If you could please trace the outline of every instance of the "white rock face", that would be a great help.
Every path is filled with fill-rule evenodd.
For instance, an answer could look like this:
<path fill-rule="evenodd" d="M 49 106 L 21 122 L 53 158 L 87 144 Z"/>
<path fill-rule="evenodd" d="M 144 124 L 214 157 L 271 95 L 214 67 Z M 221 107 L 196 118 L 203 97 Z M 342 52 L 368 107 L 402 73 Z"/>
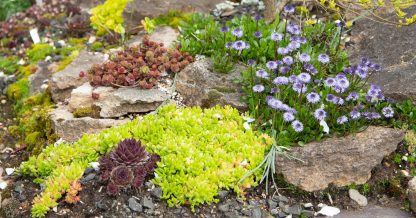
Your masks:
<path fill-rule="evenodd" d="M 321 210 L 317 213 L 325 216 L 327 216 L 332 217 L 340 213 L 340 209 L 336 208 L 337 207 L 327 206 L 325 204 L 325 206 L 321 208 Z"/>
<path fill-rule="evenodd" d="M 356 202 L 359 206 L 363 207 L 367 206 L 368 202 L 366 197 L 360 194 L 357 190 L 353 189 L 350 189 L 349 192 L 349 197 Z"/>

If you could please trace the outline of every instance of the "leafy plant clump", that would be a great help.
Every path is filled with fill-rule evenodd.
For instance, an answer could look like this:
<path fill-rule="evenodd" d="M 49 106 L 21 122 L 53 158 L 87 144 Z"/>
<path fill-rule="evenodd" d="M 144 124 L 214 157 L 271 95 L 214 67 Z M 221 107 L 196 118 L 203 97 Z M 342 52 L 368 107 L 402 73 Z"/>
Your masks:
<path fill-rule="evenodd" d="M 2 0 L 0 3 L 0 21 L 6 20 L 9 17 L 17 12 L 23 11 L 24 10 L 32 5 L 32 4 L 31 0 Z"/>
<path fill-rule="evenodd" d="M 127 4 L 131 0 L 108 0 L 103 4 L 99 5 L 92 9 L 92 15 L 90 18 L 92 27 L 97 30 L 97 35 L 104 35 L 112 31 L 121 34 L 124 30 L 123 26 L 124 20 L 122 15 L 123 11 Z"/>
<path fill-rule="evenodd" d="M 128 187 L 139 188 L 143 185 L 146 176 L 153 172 L 157 162 L 159 159 L 158 155 L 147 153 L 144 146 L 142 146 L 141 142 L 134 139 L 127 139 L 120 142 L 115 150 L 100 158 L 100 169 L 101 173 L 100 180 L 107 183 L 107 192 L 111 195 L 116 195 L 124 188 Z"/>
<path fill-rule="evenodd" d="M 20 174 L 36 177 L 35 182 L 44 183 L 46 187 L 33 203 L 32 215 L 36 217 L 43 217 L 49 210 L 57 205 L 57 201 L 69 190 L 72 182 L 80 179 L 84 171 L 91 162 L 95 162 L 103 155 L 111 151 L 121 141 L 128 138 L 140 139 L 142 143 L 146 143 L 148 152 L 161 156 L 155 171 L 157 176 L 153 181 L 162 188 L 163 194 L 162 198 L 168 199 L 169 205 L 189 204 L 192 208 L 205 202 L 209 203 L 216 202 L 217 192 L 221 189 L 232 189 L 241 195 L 246 188 L 257 184 L 259 173 L 249 177 L 242 183 L 238 183 L 240 178 L 246 173 L 254 168 L 262 161 L 265 152 L 271 143 L 269 137 L 243 127 L 244 119 L 237 110 L 230 107 L 217 107 L 203 110 L 199 108 L 188 108 L 176 109 L 175 105 L 168 105 L 161 108 L 156 115 L 146 115 L 142 121 L 137 119 L 123 125 L 106 129 L 99 133 L 91 135 L 85 135 L 79 140 L 71 145 L 67 143 L 46 147 L 40 155 L 30 157 L 28 161 L 23 163 L 20 168 Z M 127 158 L 129 163 L 134 159 Z"/>
<path fill-rule="evenodd" d="M 214 69 L 220 72 L 225 73 L 231 70 L 234 63 L 239 62 L 247 63 L 250 60 L 259 63 L 265 63 L 269 60 L 278 60 L 282 58 L 282 54 L 278 53 L 278 49 L 283 49 L 298 48 L 302 45 L 303 49 L 310 51 L 327 49 L 333 60 L 340 64 L 338 69 L 341 70 L 344 63 L 348 62 L 347 56 L 346 52 L 339 51 L 338 47 L 340 43 L 339 39 L 341 28 L 337 27 L 335 23 L 321 23 L 314 25 L 305 27 L 303 36 L 296 34 L 291 41 L 289 32 L 285 32 L 286 26 L 294 27 L 293 31 L 300 31 L 299 27 L 292 22 L 276 19 L 275 23 L 269 24 L 260 16 L 251 17 L 247 16 L 232 19 L 223 25 L 215 20 L 212 16 L 198 14 L 194 14 L 190 22 L 185 23 L 181 26 L 182 34 L 179 39 L 182 52 L 188 52 L 193 55 L 200 54 L 205 55 L 212 58 L 214 63 Z"/>
<path fill-rule="evenodd" d="M 113 86 L 117 87 L 126 86 L 130 86 L 139 87 L 145 89 L 151 89 L 157 82 L 163 71 L 177 73 L 194 60 L 188 53 L 180 53 L 177 49 L 173 50 L 163 47 L 163 43 L 157 43 L 149 40 L 149 36 L 145 36 L 142 44 L 137 47 L 132 47 L 120 52 L 108 62 L 100 65 L 94 65 L 89 72 L 91 76 L 91 85 L 96 86 Z M 80 74 L 80 76 L 85 76 L 84 74 Z"/>
<path fill-rule="evenodd" d="M 54 51 L 54 47 L 48 44 L 44 43 L 45 44 L 34 44 L 31 49 L 30 48 L 27 52 L 27 56 L 30 62 L 32 63 L 36 63 L 40 61 L 45 59 L 47 56 L 51 55 Z"/>

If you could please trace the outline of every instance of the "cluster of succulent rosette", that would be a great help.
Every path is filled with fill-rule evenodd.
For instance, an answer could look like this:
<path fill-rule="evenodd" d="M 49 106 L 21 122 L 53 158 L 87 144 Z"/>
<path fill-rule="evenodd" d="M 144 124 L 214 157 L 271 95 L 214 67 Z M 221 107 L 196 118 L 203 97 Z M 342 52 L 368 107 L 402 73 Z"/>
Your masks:
<path fill-rule="evenodd" d="M 157 162 L 159 161 L 159 156 L 155 154 L 150 154 L 146 152 L 145 147 L 141 143 L 141 142 L 134 139 L 127 139 L 120 142 L 115 150 L 104 156 L 99 160 L 100 166 L 100 181 L 107 183 L 107 192 L 111 195 L 116 195 L 124 188 L 130 187 L 135 188 L 140 188 L 143 184 L 146 176 L 153 172 Z"/>
<path fill-rule="evenodd" d="M 94 65 L 89 72 L 91 79 L 91 85 L 96 86 L 113 86 L 117 87 L 124 86 L 130 86 L 139 87 L 143 89 L 151 89 L 157 82 L 163 72 L 170 72 L 177 73 L 193 61 L 193 57 L 188 54 L 190 53 L 182 53 L 176 49 L 169 49 L 164 47 L 162 43 L 157 43 L 150 40 L 148 36 L 145 36 L 141 45 L 136 47 L 131 47 L 119 52 L 108 62 L 98 65 Z M 81 77 L 85 76 L 85 72 L 80 72 Z"/>

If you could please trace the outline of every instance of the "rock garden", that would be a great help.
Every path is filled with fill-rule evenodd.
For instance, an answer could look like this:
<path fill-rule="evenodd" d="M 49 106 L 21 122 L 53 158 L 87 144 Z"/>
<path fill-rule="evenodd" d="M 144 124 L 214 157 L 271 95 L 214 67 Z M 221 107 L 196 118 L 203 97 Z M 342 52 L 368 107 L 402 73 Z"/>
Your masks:
<path fill-rule="evenodd" d="M 411 0 L 347 1 L 235 0 L 231 1 L 177 0 L 164 1 L 160 0 L 1 0 L 0 9 L 0 217 L 252 217 L 256 218 L 359 217 L 407 218 L 416 215 L 416 52 L 416 2 Z"/>

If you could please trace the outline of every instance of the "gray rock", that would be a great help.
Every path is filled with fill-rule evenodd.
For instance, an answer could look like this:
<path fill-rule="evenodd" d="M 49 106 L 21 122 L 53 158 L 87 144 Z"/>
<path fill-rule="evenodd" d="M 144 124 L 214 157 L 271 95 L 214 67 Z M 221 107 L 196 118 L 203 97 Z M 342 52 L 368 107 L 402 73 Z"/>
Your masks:
<path fill-rule="evenodd" d="M 262 218 L 262 212 L 260 208 L 254 208 L 253 210 L 252 217 L 255 218 Z"/>
<path fill-rule="evenodd" d="M 151 195 L 156 198 L 159 199 L 160 199 L 162 195 L 162 191 L 161 188 L 157 187 L 155 187 L 155 188 L 151 190 Z"/>
<path fill-rule="evenodd" d="M 91 167 L 87 168 L 84 172 L 84 176 L 90 174 L 90 173 L 94 173 L 95 171 L 95 169 Z"/>
<path fill-rule="evenodd" d="M 95 178 L 96 174 L 95 173 L 91 173 L 89 174 L 80 180 L 81 183 L 85 184 L 85 183 L 90 181 Z"/>
<path fill-rule="evenodd" d="M 259 206 L 259 203 L 255 200 L 249 200 L 249 205 L 254 206 L 254 207 Z"/>
<path fill-rule="evenodd" d="M 40 62 L 35 73 L 30 75 L 28 79 L 30 86 L 30 94 L 33 95 L 42 91 L 41 87 L 44 83 L 45 85 L 45 81 L 49 80 L 53 74 L 53 72 L 48 69 L 48 64 L 43 62 Z"/>
<path fill-rule="evenodd" d="M 162 0 L 133 0 L 128 3 L 123 12 L 124 24 L 127 30 L 131 32 L 137 32 L 137 27 L 138 23 L 146 17 L 153 18 L 166 13 L 170 10 L 190 11 L 209 12 L 214 8 L 216 4 L 222 2 L 222 0 L 212 0 L 208 1 L 204 0 L 168 0 L 170 1 Z"/>
<path fill-rule="evenodd" d="M 79 76 L 80 71 L 84 71 L 85 73 L 95 64 L 99 64 L 104 62 L 104 55 L 100 53 L 96 54 L 89 52 L 83 49 L 76 58 L 63 70 L 53 74 L 49 84 L 50 89 L 52 97 L 55 102 L 62 101 L 70 97 L 70 94 L 73 89 L 80 86 L 86 82 L 88 82 L 88 76 L 81 78 Z"/>
<path fill-rule="evenodd" d="M 366 197 L 360 194 L 357 190 L 353 189 L 349 189 L 349 197 L 356 202 L 359 206 L 363 207 L 367 206 L 368 202 Z"/>
<path fill-rule="evenodd" d="M 300 215 L 302 211 L 302 206 L 298 205 L 294 205 L 289 207 L 284 207 L 283 210 L 285 213 L 295 215 Z"/>
<path fill-rule="evenodd" d="M 218 195 L 220 200 L 224 200 L 229 194 L 229 191 L 227 190 L 222 190 L 218 192 Z"/>
<path fill-rule="evenodd" d="M 402 130 L 380 127 L 369 126 L 365 131 L 344 137 L 335 138 L 330 138 L 317 142 L 313 142 L 301 147 L 292 148 L 289 154 L 303 161 L 303 162 L 278 156 L 276 159 L 276 168 L 278 173 L 282 173 L 284 177 L 289 183 L 293 184 L 306 191 L 316 191 L 326 189 L 331 182 L 336 186 L 345 186 L 353 183 L 358 184 L 365 184 L 370 177 L 372 169 L 381 162 L 384 157 L 392 153 L 403 139 L 404 134 Z"/>
<path fill-rule="evenodd" d="M 73 112 L 75 109 L 96 106 L 100 109 L 100 117 L 106 118 L 119 117 L 131 113 L 137 113 L 153 111 L 163 103 L 169 96 L 167 93 L 160 90 L 154 89 L 147 90 L 134 88 L 135 87 L 125 87 L 116 89 L 111 87 L 98 87 L 93 91 L 100 96 L 97 100 L 92 98 L 93 87 L 88 82 L 71 91 L 71 97 L 69 101 L 69 107 Z"/>
<path fill-rule="evenodd" d="M 108 203 L 107 202 L 99 201 L 97 202 L 96 202 L 95 206 L 99 209 L 103 211 L 107 211 L 105 210 L 109 209 Z"/>
<path fill-rule="evenodd" d="M 277 214 L 279 218 L 283 218 L 287 216 L 288 215 L 284 212 L 280 211 L 281 212 L 277 212 L 279 213 Z"/>
<path fill-rule="evenodd" d="M 270 209 L 273 209 L 277 207 L 278 205 L 279 204 L 275 201 L 271 199 L 268 200 L 268 205 Z"/>
<path fill-rule="evenodd" d="M 243 95 L 240 84 L 235 83 L 242 80 L 241 74 L 246 68 L 242 65 L 237 64 L 231 72 L 227 74 L 215 73 L 212 69 L 212 61 L 208 58 L 200 57 L 177 74 L 176 81 L 176 89 L 184 99 L 185 104 L 188 106 L 199 106 L 207 108 L 217 105 L 229 105 L 243 111 L 247 110 L 247 106 L 239 100 Z"/>
<path fill-rule="evenodd" d="M 241 212 L 243 215 L 251 217 L 252 215 L 252 211 L 248 209 L 242 209 Z"/>
<path fill-rule="evenodd" d="M 219 207 L 218 207 L 221 212 L 225 212 L 229 211 L 229 209 L 230 205 L 228 203 L 224 203 L 224 204 L 219 205 Z"/>
<path fill-rule="evenodd" d="M 373 62 L 381 64 L 382 68 L 381 72 L 375 74 L 370 78 L 370 82 L 381 86 L 383 92 L 387 96 L 391 97 L 396 100 L 404 100 L 410 97 L 416 103 L 416 45 L 414 37 L 416 34 L 416 28 L 411 25 L 398 28 L 393 25 L 385 25 L 382 23 L 372 21 L 369 19 L 363 19 L 358 21 L 352 30 L 352 41 L 354 46 L 350 48 L 349 54 L 357 62 L 359 57 L 367 57 Z M 411 7 L 407 12 L 410 14 L 416 14 L 416 7 Z M 395 16 L 394 11 L 392 16 Z"/>
<path fill-rule="evenodd" d="M 271 210 L 271 214 L 274 215 L 276 215 L 280 212 L 275 208 Z"/>
<path fill-rule="evenodd" d="M 236 211 L 232 211 L 224 213 L 224 217 L 227 218 L 240 218 L 240 217 Z"/>
<path fill-rule="evenodd" d="M 283 196 L 273 196 L 272 200 L 276 201 L 277 202 L 288 203 L 289 201 L 289 199 L 287 197 Z"/>
<path fill-rule="evenodd" d="M 416 212 L 416 177 L 413 177 L 408 183 L 408 198 L 410 203 L 410 207 L 415 214 Z"/>
<path fill-rule="evenodd" d="M 340 214 L 336 215 L 336 218 L 410 218 L 414 217 L 413 215 L 398 208 L 386 208 L 378 206 L 372 205 L 368 205 L 368 206 L 360 210 L 349 211 L 347 210 L 341 210 Z"/>
<path fill-rule="evenodd" d="M 9 85 L 15 82 L 16 82 L 16 78 L 14 74 L 10 75 L 5 75 L 4 72 L 0 71 L 0 95 L 2 94 L 6 94 L 7 88 Z"/>
<path fill-rule="evenodd" d="M 137 201 L 135 198 L 132 197 L 128 199 L 128 205 L 130 209 L 136 212 L 142 212 L 143 210 L 143 209 L 142 205 L 138 202 Z"/>
<path fill-rule="evenodd" d="M 128 120 L 99 119 L 95 119 L 88 117 L 74 118 L 73 114 L 68 111 L 66 107 L 60 106 L 54 110 L 50 114 L 50 118 L 52 122 L 52 127 L 55 133 L 61 138 L 68 142 L 73 142 L 80 138 L 84 134 L 95 133 L 100 131 L 106 128 L 119 125 L 128 122 Z"/>
<path fill-rule="evenodd" d="M 151 198 L 147 197 L 144 197 L 142 201 L 142 204 L 144 208 L 149 208 L 147 209 L 153 210 L 155 206 Z"/>
<path fill-rule="evenodd" d="M 172 47 L 174 44 L 176 40 L 179 35 L 179 32 L 172 28 L 168 26 L 163 26 L 156 28 L 149 36 L 151 40 L 159 43 L 163 43 L 165 47 Z M 143 39 L 144 34 L 140 34 L 129 41 L 127 43 L 128 46 L 136 46 L 141 44 Z"/>
<path fill-rule="evenodd" d="M 302 212 L 301 213 L 307 217 L 309 218 L 310 217 L 314 217 L 315 215 L 315 211 L 309 210 L 302 210 Z"/>

